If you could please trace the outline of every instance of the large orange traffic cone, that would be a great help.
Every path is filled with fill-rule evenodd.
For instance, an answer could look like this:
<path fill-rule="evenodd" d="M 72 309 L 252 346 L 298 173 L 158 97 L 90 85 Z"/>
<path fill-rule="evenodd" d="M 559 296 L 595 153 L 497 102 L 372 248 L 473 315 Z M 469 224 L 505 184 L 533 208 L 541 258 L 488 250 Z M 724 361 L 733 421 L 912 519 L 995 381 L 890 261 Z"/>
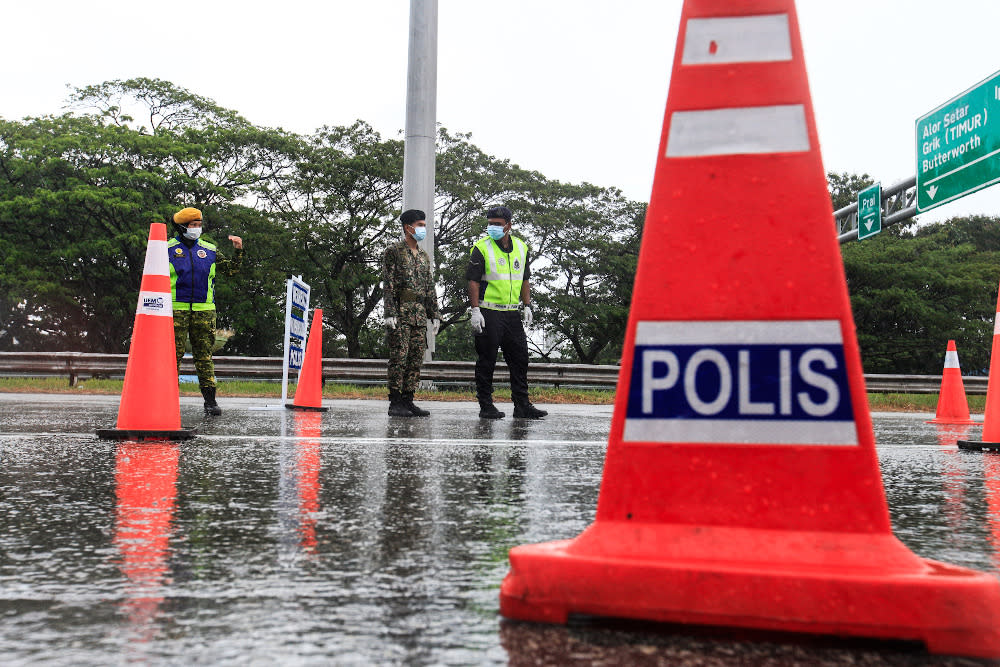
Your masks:
<path fill-rule="evenodd" d="M 314 312 L 314 317 L 311 325 L 302 367 L 299 373 L 295 396 L 292 403 L 286 405 L 288 409 L 319 411 L 325 411 L 329 409 L 322 406 L 322 309 L 316 308 Z"/>
<path fill-rule="evenodd" d="M 968 403 L 961 374 L 956 344 L 954 340 L 948 340 L 941 385 L 935 418 L 926 423 L 947 424 L 972 424 L 977 423 L 970 418 Z"/>
<path fill-rule="evenodd" d="M 1000 582 L 988 574 L 924 559 L 913 553 L 893 535 L 880 472 L 858 345 L 818 140 L 793 0 L 684 0 L 651 199 L 646 215 L 595 521 L 574 539 L 511 548 L 510 570 L 500 587 L 500 613 L 519 620 L 565 623 L 570 616 L 613 617 L 683 624 L 923 642 L 932 653 L 1000 657 Z"/>
<path fill-rule="evenodd" d="M 172 313 L 172 299 L 167 248 L 166 225 L 162 223 L 151 223 L 144 267 L 120 404 L 116 429 L 98 429 L 97 434 L 99 438 L 123 440 L 162 439 L 189 439 L 195 436 L 194 429 L 186 430 L 181 428 L 178 379 Z"/>

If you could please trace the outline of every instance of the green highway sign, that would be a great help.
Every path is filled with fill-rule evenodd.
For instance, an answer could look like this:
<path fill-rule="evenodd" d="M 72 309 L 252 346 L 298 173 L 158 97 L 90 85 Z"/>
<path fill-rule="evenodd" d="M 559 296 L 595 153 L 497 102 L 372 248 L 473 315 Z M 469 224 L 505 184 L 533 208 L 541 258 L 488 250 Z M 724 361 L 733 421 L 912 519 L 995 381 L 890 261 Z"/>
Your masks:
<path fill-rule="evenodd" d="M 916 150 L 917 156 L 916 179 L 916 207 L 918 212 L 923 212 L 989 186 L 1000 181 L 1000 71 L 916 120 Z"/>
<path fill-rule="evenodd" d="M 881 187 L 878 183 L 859 192 L 858 197 L 858 240 L 862 240 L 879 233 L 881 229 Z"/>

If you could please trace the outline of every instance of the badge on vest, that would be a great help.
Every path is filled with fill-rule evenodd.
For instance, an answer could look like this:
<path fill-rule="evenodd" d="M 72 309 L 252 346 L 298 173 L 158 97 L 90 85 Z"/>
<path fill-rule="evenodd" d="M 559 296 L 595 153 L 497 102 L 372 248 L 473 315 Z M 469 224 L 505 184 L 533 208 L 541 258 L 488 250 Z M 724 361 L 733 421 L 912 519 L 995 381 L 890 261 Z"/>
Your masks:
<path fill-rule="evenodd" d="M 514 259 L 513 262 L 513 268 L 516 270 L 520 270 L 521 267 L 520 262 L 518 259 Z"/>
<path fill-rule="evenodd" d="M 183 257 L 184 253 L 183 254 L 183 249 L 179 247 L 178 247 L 176 248 L 175 248 L 174 252 L 177 257 Z"/>
<path fill-rule="evenodd" d="M 505 266 L 506 264 L 506 259 L 503 257 L 497 257 L 497 262 L 499 266 Z"/>
<path fill-rule="evenodd" d="M 205 250 L 201 249 L 199 249 L 196 253 L 198 257 L 203 259 L 207 257 L 207 254 Z"/>

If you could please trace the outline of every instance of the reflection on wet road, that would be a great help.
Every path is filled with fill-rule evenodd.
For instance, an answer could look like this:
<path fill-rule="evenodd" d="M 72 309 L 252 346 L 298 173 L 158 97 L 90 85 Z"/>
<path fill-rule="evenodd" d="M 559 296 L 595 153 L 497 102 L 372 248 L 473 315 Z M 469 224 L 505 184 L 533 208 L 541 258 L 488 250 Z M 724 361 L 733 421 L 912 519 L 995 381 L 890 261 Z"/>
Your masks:
<path fill-rule="evenodd" d="M 429 404 L 431 419 L 388 419 L 383 401 L 331 401 L 329 413 L 258 410 L 262 401 L 228 400 L 224 416 L 203 423 L 198 402 L 181 402 L 185 427 L 200 423 L 198 438 L 180 443 L 119 443 L 98 440 L 92 433 L 114 422 L 118 397 L 0 396 L 0 653 L 5 664 L 161 663 L 506 664 L 973 664 L 890 651 L 727 641 L 677 634 L 584 628 L 556 628 L 504 622 L 497 616 L 499 584 L 507 570 L 506 551 L 517 544 L 576 536 L 594 517 L 611 408 L 584 406 L 545 406 L 553 415 L 544 421 L 478 420 L 473 404 Z M 874 418 L 880 460 L 895 533 L 919 555 L 990 572 L 1000 572 L 1000 454 L 958 451 L 954 440 L 979 434 L 979 428 L 924 425 L 925 415 L 881 415 Z"/>

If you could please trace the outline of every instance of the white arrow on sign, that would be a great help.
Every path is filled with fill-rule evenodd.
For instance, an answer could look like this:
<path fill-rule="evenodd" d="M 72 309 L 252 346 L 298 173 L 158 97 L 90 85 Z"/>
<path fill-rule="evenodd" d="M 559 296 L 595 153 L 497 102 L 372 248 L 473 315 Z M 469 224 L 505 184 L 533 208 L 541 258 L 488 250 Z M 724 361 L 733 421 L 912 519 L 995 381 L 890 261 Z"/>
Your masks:
<path fill-rule="evenodd" d="M 870 231 L 872 227 L 874 220 L 865 221 L 866 231 Z"/>
<path fill-rule="evenodd" d="M 938 189 L 937 185 L 933 185 L 927 189 L 927 192 L 932 200 L 935 196 Z"/>

